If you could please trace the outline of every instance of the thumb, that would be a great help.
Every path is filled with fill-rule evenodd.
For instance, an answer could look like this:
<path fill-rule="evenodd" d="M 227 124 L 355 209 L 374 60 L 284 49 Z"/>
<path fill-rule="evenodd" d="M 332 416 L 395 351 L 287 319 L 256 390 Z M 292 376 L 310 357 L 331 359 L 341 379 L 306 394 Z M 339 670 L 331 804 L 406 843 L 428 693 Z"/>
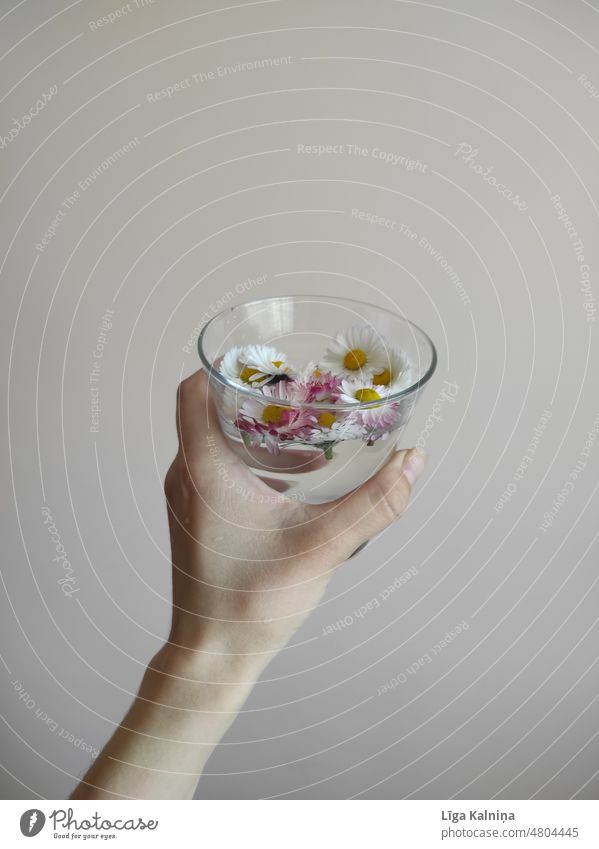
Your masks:
<path fill-rule="evenodd" d="M 382 531 L 400 517 L 407 507 L 413 486 L 424 470 L 427 459 L 426 452 L 418 448 L 396 451 L 389 461 L 374 476 L 348 495 L 331 502 L 320 505 L 316 508 L 325 528 L 326 539 L 322 542 L 331 543 L 348 557 L 362 544 Z"/>

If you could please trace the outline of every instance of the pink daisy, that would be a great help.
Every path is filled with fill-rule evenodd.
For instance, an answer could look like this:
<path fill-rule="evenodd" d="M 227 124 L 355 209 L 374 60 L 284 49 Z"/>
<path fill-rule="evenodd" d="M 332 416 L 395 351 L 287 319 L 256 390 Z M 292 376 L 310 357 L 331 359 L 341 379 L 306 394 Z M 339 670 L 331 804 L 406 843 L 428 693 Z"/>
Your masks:
<path fill-rule="evenodd" d="M 236 423 L 237 427 L 247 435 L 252 445 L 264 444 L 271 453 L 279 453 L 279 441 L 301 440 L 311 431 L 315 423 L 314 411 L 302 406 L 309 402 L 309 387 L 295 381 L 282 381 L 273 385 L 265 385 L 260 393 L 263 397 L 253 396 L 244 401 Z"/>

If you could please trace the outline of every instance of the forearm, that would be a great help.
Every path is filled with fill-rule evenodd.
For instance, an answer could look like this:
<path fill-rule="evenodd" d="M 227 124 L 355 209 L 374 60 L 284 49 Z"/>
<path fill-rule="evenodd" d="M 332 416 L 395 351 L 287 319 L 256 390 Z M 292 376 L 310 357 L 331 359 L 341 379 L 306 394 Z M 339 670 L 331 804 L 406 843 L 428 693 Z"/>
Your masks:
<path fill-rule="evenodd" d="M 189 651 L 167 643 L 150 661 L 136 698 L 120 725 L 70 797 L 74 799 L 175 798 L 192 798 L 200 775 L 212 751 L 233 721 L 248 695 L 262 667 L 249 663 L 243 658 L 222 657 L 199 650 Z"/>

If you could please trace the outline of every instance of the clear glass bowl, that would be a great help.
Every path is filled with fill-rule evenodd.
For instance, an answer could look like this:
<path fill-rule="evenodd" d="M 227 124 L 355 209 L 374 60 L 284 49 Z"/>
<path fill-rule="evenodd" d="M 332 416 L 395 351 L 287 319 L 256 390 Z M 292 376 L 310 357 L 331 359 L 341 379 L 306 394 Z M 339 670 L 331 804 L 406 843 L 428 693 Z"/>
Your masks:
<path fill-rule="evenodd" d="M 313 503 L 330 501 L 351 491 L 372 476 L 387 461 L 412 414 L 418 397 L 435 370 L 437 362 L 435 346 L 427 334 L 411 322 L 388 309 L 344 298 L 306 295 L 268 298 L 240 304 L 224 310 L 207 322 L 197 340 L 200 359 L 209 376 L 223 431 L 229 439 L 230 446 L 266 484 L 289 497 Z M 285 399 L 287 380 L 273 382 L 275 398 L 267 396 L 248 380 L 235 380 L 219 371 L 223 356 L 233 348 L 257 344 L 271 346 L 283 352 L 297 369 L 313 362 L 316 372 L 326 347 L 338 333 L 357 324 L 371 330 L 391 365 L 394 350 L 399 349 L 407 367 L 398 373 L 403 376 L 386 397 L 371 400 L 371 393 L 358 392 L 358 399 L 330 401 Z M 356 367 L 357 381 L 362 371 Z"/>

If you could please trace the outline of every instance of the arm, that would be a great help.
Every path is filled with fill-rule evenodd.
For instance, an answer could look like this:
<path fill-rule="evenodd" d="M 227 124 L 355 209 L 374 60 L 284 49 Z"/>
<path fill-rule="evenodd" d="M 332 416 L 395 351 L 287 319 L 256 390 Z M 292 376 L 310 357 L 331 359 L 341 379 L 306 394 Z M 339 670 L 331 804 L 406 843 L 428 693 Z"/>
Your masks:
<path fill-rule="evenodd" d="M 411 487 L 424 467 L 426 455 L 417 451 L 398 451 L 376 475 L 348 496 L 322 505 L 299 504 L 276 493 L 257 478 L 229 448 L 219 426 L 204 372 L 198 371 L 180 385 L 177 400 L 178 452 L 165 478 L 173 567 L 173 618 L 168 640 L 150 661 L 137 696 L 124 719 L 72 795 L 71 799 L 110 798 L 192 798 L 206 761 L 234 719 L 269 660 L 286 644 L 322 597 L 336 568 L 360 545 L 401 516 L 409 500 Z M 237 486 L 223 484 L 223 463 L 229 480 Z"/>
<path fill-rule="evenodd" d="M 201 652 L 190 652 L 167 642 L 151 660 L 145 673 L 137 696 L 122 722 L 70 798 L 75 799 L 192 798 L 201 772 L 213 749 L 229 727 L 248 695 L 259 672 L 258 665 L 251 665 L 244 661 L 228 661 Z"/>

